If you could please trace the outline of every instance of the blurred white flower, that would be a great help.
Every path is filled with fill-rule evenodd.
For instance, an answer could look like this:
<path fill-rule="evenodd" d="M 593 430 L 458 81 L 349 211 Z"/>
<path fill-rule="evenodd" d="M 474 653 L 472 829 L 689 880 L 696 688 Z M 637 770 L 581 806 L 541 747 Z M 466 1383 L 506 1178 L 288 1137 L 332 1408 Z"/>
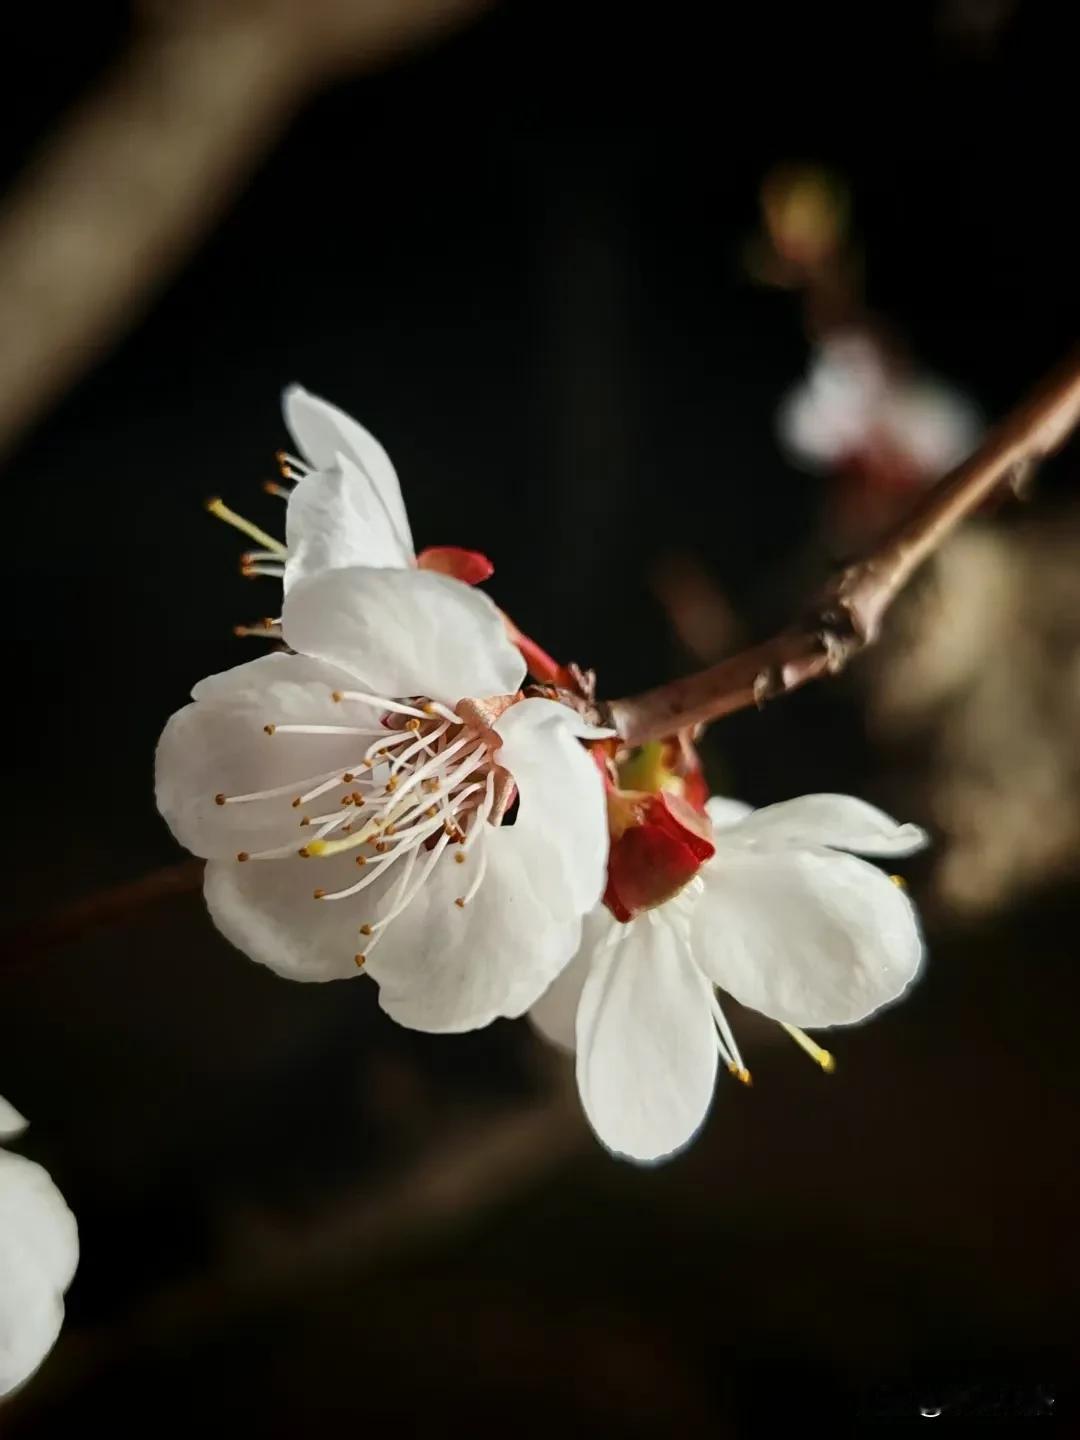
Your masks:
<path fill-rule="evenodd" d="M 719 986 L 742 1004 L 778 1021 L 827 1069 L 832 1059 L 799 1029 L 854 1024 L 900 996 L 919 970 L 923 948 L 914 908 L 903 892 L 880 870 L 844 851 L 880 856 L 908 855 L 925 844 L 925 834 L 850 796 L 812 795 L 753 811 L 736 801 L 714 798 L 706 806 L 715 834 L 715 854 L 679 894 L 624 924 L 601 906 L 587 920 L 579 953 L 530 1013 L 546 1038 L 576 1052 L 577 1083 L 585 1112 L 600 1140 L 613 1152 L 642 1162 L 663 1159 L 687 1144 L 701 1126 L 711 1101 L 719 1058 L 744 1081 L 749 1077 L 713 988 Z"/>
<path fill-rule="evenodd" d="M 47 1172 L 39 1165 L 0 1147 L 0 1397 L 24 1383 L 40 1365 L 58 1337 L 64 1318 L 64 1295 L 73 1278 L 79 1255 L 78 1233 L 75 1219 Z M 0 1096 L 0 1140 L 12 1140 L 26 1128 L 27 1121 Z"/>
<path fill-rule="evenodd" d="M 894 481 L 932 481 L 964 459 L 975 446 L 980 428 L 978 413 L 964 397 L 940 383 L 923 377 L 894 376 L 887 370 L 879 347 L 867 336 L 854 332 L 837 332 L 821 343 L 806 379 L 789 394 L 781 405 L 778 420 L 781 438 L 797 460 L 815 467 L 832 468 L 851 464 L 874 465 Z"/>
<path fill-rule="evenodd" d="M 602 779 L 578 738 L 593 734 L 570 708 L 547 699 L 520 697 L 526 667 L 492 601 L 450 576 L 422 570 L 348 566 L 297 578 L 285 598 L 281 632 L 293 654 L 274 653 L 201 682 L 164 731 L 157 754 L 158 807 L 183 845 L 208 859 L 204 892 L 216 925 L 242 951 L 292 979 L 327 980 L 367 971 L 379 982 L 382 1007 L 401 1024 L 432 1031 L 462 1031 L 526 1011 L 577 949 L 582 918 L 598 901 L 604 887 L 607 831 Z M 516 794 L 520 801 L 513 825 L 502 823 Z"/>

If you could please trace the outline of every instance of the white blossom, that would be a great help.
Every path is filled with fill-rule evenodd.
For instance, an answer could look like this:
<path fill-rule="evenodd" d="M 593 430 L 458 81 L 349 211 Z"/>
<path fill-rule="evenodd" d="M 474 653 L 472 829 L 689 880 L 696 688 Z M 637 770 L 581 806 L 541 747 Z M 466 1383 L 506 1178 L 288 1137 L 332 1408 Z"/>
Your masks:
<path fill-rule="evenodd" d="M 22 1385 L 40 1365 L 58 1338 L 64 1316 L 64 1295 L 73 1278 L 79 1255 L 78 1233 L 75 1219 L 49 1175 L 41 1166 L 0 1147 L 0 1397 Z M 20 1135 L 28 1122 L 0 1096 L 0 1140 L 7 1141 Z"/>
<path fill-rule="evenodd" d="M 623 924 L 601 906 L 587 919 L 579 953 L 530 1013 L 546 1038 L 576 1052 L 577 1082 L 585 1113 L 601 1141 L 616 1153 L 641 1161 L 658 1161 L 685 1146 L 700 1128 L 711 1102 L 719 1060 L 744 1079 L 749 1077 L 715 992 L 720 987 L 741 1003 L 781 1023 L 823 1064 L 830 1059 L 801 1029 L 855 1024 L 900 996 L 921 967 L 922 943 L 914 907 L 888 875 L 846 851 L 883 857 L 909 854 L 926 843 L 922 832 L 850 796 L 812 795 L 753 811 L 738 802 L 714 798 L 708 804 L 716 851 L 679 895 Z"/>
<path fill-rule="evenodd" d="M 204 893 L 220 931 L 249 956 L 294 979 L 328 980 L 366 971 L 379 982 L 382 1007 L 402 1024 L 426 1030 L 465 1030 L 527 1009 L 576 950 L 582 917 L 602 894 L 607 843 L 602 781 L 578 739 L 593 734 L 564 704 L 519 694 L 526 667 L 489 598 L 455 579 L 428 571 L 353 567 L 322 570 L 295 582 L 285 599 L 281 631 L 293 653 L 275 653 L 203 681 L 165 729 L 157 754 L 157 803 L 181 844 L 208 860 Z M 520 799 L 514 824 L 501 824 L 515 795 Z"/>

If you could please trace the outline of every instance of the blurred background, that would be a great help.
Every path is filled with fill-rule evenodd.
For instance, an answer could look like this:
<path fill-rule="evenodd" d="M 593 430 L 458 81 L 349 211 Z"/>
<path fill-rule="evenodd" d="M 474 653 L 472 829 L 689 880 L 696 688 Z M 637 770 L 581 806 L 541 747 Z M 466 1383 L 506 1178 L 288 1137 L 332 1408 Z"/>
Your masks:
<path fill-rule="evenodd" d="M 137 5 L 100 2 L 63 13 L 37 6 L 8 19 L 0 162 L 0 440 L 6 472 L 8 902 L 9 942 L 0 981 L 0 1089 L 33 1121 L 23 1151 L 47 1164 L 79 1218 L 83 1252 L 58 1350 L 0 1417 L 5 1436 L 69 1435 L 88 1423 L 168 1436 L 217 1419 L 269 1437 L 391 1423 L 401 1432 L 743 1436 L 818 1417 L 847 1431 L 1009 1390 L 1067 1406 L 1077 1347 L 1077 928 L 1080 923 L 1080 458 L 1075 442 L 1037 476 L 1025 500 L 985 512 L 912 586 L 879 649 L 846 678 L 717 726 L 704 743 L 714 786 L 758 804 L 818 789 L 852 791 L 932 827 L 936 847 L 907 874 L 927 924 L 930 964 L 912 999 L 871 1026 L 831 1037 L 838 1073 L 825 1077 L 775 1030 L 734 1013 L 755 1088 L 721 1085 L 704 1136 L 683 1158 L 652 1171 L 611 1160 L 580 1120 L 567 1069 L 521 1023 L 440 1039 L 392 1027 L 369 985 L 289 986 L 220 941 L 189 884 L 104 928 L 49 937 L 75 903 L 183 860 L 152 804 L 152 750 L 194 680 L 256 653 L 231 627 L 275 609 L 274 583 L 238 577 L 238 542 L 200 504 L 213 493 L 275 530 L 281 504 L 260 491 L 283 435 L 279 390 L 295 379 L 363 419 L 395 458 L 419 544 L 466 544 L 492 556 L 497 600 L 556 655 L 596 667 L 607 697 L 658 682 L 784 623 L 828 565 L 866 543 L 1058 359 L 1077 336 L 1074 83 L 1064 4 L 1017 0 L 632 8 L 602 0 L 203 0 Z"/>

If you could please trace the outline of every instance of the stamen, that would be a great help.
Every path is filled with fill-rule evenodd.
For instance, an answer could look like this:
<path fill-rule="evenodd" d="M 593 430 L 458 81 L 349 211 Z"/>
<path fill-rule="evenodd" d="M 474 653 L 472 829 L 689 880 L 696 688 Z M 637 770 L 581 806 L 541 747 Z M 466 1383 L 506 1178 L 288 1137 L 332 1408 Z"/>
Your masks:
<path fill-rule="evenodd" d="M 287 547 L 254 524 L 227 507 L 220 498 L 215 497 L 206 502 L 206 507 L 209 512 L 246 535 L 267 551 L 284 558 L 288 554 Z"/>
<path fill-rule="evenodd" d="M 362 692 L 349 690 L 332 692 L 334 700 L 353 700 L 369 704 L 382 711 L 418 718 L 422 720 L 428 717 L 424 711 L 400 702 Z"/>
<path fill-rule="evenodd" d="M 747 1085 L 751 1084 L 751 1076 L 742 1058 L 730 1026 L 714 991 L 711 996 L 711 1009 L 718 1033 L 718 1047 L 730 1073 L 742 1083 Z"/>
<path fill-rule="evenodd" d="M 457 899 L 456 903 L 459 908 L 464 908 L 475 897 L 486 874 L 487 862 L 487 846 L 481 842 L 479 848 L 479 857 L 476 875 L 464 896 Z M 486 833 L 486 824 L 481 829 L 482 834 Z"/>
<path fill-rule="evenodd" d="M 836 1062 L 834 1056 L 814 1041 L 800 1029 L 785 1022 L 780 1022 L 781 1026 L 802 1050 L 821 1067 L 825 1073 L 834 1073 L 836 1066 Z"/>
<path fill-rule="evenodd" d="M 234 625 L 232 633 L 238 638 L 281 639 L 282 634 L 280 628 L 272 625 L 272 624 L 261 624 L 257 627 L 240 625 Z"/>
<path fill-rule="evenodd" d="M 485 793 L 482 801 L 471 823 L 461 848 L 466 855 L 483 832 L 482 828 L 486 823 L 492 809 L 494 798 L 494 772 L 489 771 L 485 783 Z"/>
<path fill-rule="evenodd" d="M 289 498 L 292 493 L 292 488 L 271 480 L 267 480 L 262 483 L 262 488 L 265 493 L 279 497 L 285 500 Z"/>
<path fill-rule="evenodd" d="M 309 725 L 301 724 L 276 724 L 270 732 L 319 735 L 335 735 L 368 736 L 372 733 L 369 728 L 364 728 L 344 725 L 322 724 Z"/>
<path fill-rule="evenodd" d="M 373 944 L 385 933 L 386 927 L 406 909 L 423 887 L 438 861 L 448 842 L 448 837 L 442 835 L 432 849 L 418 878 L 407 894 L 401 894 L 405 887 L 399 883 L 388 913 L 373 926 L 374 935 Z M 418 852 L 414 849 L 411 853 L 414 857 Z M 372 947 L 368 946 L 368 954 Z"/>
<path fill-rule="evenodd" d="M 240 572 L 243 578 L 264 578 L 283 579 L 285 573 L 283 567 L 264 564 L 241 564 Z"/>
<path fill-rule="evenodd" d="M 429 715 L 436 715 L 454 724 L 464 724 L 465 722 L 462 717 L 458 715 L 448 707 L 436 701 L 429 701 L 426 708 Z"/>
<path fill-rule="evenodd" d="M 282 449 L 275 452 L 275 459 L 283 476 L 287 478 L 302 478 L 308 474 L 312 473 L 311 468 L 306 462 L 287 452 Z"/>

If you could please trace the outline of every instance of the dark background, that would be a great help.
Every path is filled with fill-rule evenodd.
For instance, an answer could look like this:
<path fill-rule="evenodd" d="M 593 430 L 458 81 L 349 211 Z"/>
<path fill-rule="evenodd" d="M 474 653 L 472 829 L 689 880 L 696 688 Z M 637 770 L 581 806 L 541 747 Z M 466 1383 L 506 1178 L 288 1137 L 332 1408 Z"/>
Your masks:
<path fill-rule="evenodd" d="M 271 526 L 281 513 L 257 488 L 282 440 L 277 395 L 294 378 L 353 412 L 385 442 L 401 475 L 418 544 L 461 543 L 492 555 L 498 602 L 552 651 L 596 666 L 606 695 L 659 681 L 685 663 L 647 579 L 663 552 L 689 552 L 707 565 L 754 629 L 790 614 L 789 573 L 820 510 L 820 489 L 781 457 L 772 416 L 808 358 L 797 301 L 749 282 L 743 261 L 764 173 L 788 158 L 827 162 L 851 184 L 871 303 L 894 321 L 926 364 L 999 414 L 1062 354 L 1077 331 L 1074 63 L 1064 4 L 582 5 L 510 1 L 435 48 L 313 99 L 145 319 L 50 414 L 6 465 L 8 888 L 12 925 L 180 858 L 151 799 L 156 733 L 196 679 L 251 655 L 229 628 L 268 609 L 267 595 L 235 575 L 236 540 L 199 505 L 212 492 Z M 617 1163 L 576 1130 L 521 1186 L 392 1242 L 355 1226 L 309 1276 L 240 1282 L 253 1233 L 319 1229 L 451 1137 L 536 1104 L 551 1084 L 524 1024 L 441 1040 L 392 1028 L 368 986 L 292 987 L 244 960 L 218 939 L 193 896 L 27 962 L 0 990 L 0 1087 L 34 1122 L 24 1150 L 48 1164 L 79 1217 L 84 1252 L 59 1350 L 0 1422 L 13 1436 L 68 1435 L 89 1422 L 158 1435 L 228 1420 L 246 1434 L 344 1433 L 374 1422 L 399 1431 L 741 1435 L 795 1417 L 854 1427 L 857 1414 L 981 1379 L 1068 1390 L 1076 1321 L 1076 890 L 1057 886 L 978 926 L 934 922 L 929 971 L 912 1000 L 869 1028 L 838 1036 L 831 1080 L 740 1016 L 756 1088 L 721 1087 L 705 1136 L 688 1155 L 654 1172 Z M 731 790 L 756 803 L 815 789 L 874 794 L 875 760 L 850 689 L 837 684 L 718 727 L 714 756 Z M 120 4 L 25 14 L 7 36 L 2 171 L 11 176 L 124 43 L 131 19 Z M 1048 496 L 1076 487 L 1076 447 L 1046 471 Z"/>

